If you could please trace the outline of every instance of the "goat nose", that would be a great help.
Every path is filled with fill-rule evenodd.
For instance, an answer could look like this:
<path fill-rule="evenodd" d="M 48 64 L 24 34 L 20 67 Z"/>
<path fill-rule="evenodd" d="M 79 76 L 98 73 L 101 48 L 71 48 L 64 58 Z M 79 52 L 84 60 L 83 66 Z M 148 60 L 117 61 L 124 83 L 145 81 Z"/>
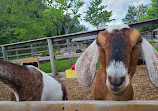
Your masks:
<path fill-rule="evenodd" d="M 123 83 L 125 79 L 125 77 L 113 77 L 109 76 L 108 78 L 111 85 L 115 87 L 115 88 L 121 86 Z"/>

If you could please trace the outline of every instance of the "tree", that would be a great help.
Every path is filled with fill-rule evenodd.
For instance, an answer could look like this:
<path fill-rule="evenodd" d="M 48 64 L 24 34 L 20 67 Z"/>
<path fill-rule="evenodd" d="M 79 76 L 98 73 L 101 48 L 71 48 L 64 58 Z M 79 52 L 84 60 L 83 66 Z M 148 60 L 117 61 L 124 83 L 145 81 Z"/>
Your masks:
<path fill-rule="evenodd" d="M 125 23 L 130 23 L 139 21 L 140 17 L 147 14 L 146 13 L 146 12 L 148 8 L 148 5 L 144 5 L 142 4 L 138 6 L 132 6 L 134 5 L 129 6 L 127 13 L 125 16 L 126 17 L 123 19 L 121 20 Z"/>
<path fill-rule="evenodd" d="M 64 34 L 69 34 L 71 28 L 72 31 L 73 27 L 77 24 L 79 17 L 80 19 L 81 14 L 77 12 L 83 5 L 85 3 L 81 1 L 83 0 L 47 0 L 49 4 L 48 5 L 53 8 L 51 8 L 48 10 L 50 11 L 46 10 L 48 13 L 46 14 L 52 15 L 52 21 L 59 25 L 62 30 L 63 27 L 64 31 Z M 66 40 L 68 49 L 69 54 L 71 52 L 70 41 L 69 39 Z M 72 59 L 72 57 L 70 63 L 73 64 Z"/>
<path fill-rule="evenodd" d="M 57 10 L 58 8 L 55 10 L 55 12 L 61 10 L 61 14 L 55 14 L 54 12 L 54 16 L 47 15 L 46 12 L 47 14 L 46 10 L 48 10 L 52 8 L 47 4 L 46 0 L 1 0 L 0 5 L 0 42 L 1 40 L 0 44 L 6 44 L 10 43 L 23 41 L 45 37 L 58 35 L 62 32 L 62 34 L 65 34 L 65 31 L 62 31 L 64 29 L 61 23 L 62 22 L 58 22 L 58 17 L 57 19 L 56 15 L 61 15 L 60 19 L 65 14 L 63 9 Z M 66 18 L 71 19 L 72 19 L 69 14 L 69 16 Z M 77 29 L 78 25 L 74 25 L 73 28 L 76 27 Z M 63 7 L 59 6 L 62 8 L 65 8 Z M 56 6 L 60 7 L 57 5 L 56 5 Z M 57 0 L 59 1 L 61 0 Z"/>
<path fill-rule="evenodd" d="M 158 0 L 150 0 L 152 1 L 151 4 L 150 4 L 148 9 L 146 13 L 147 13 L 147 14 L 140 17 L 140 20 L 146 20 L 156 18 L 158 17 Z"/>
<path fill-rule="evenodd" d="M 72 31 L 71 29 L 69 33 L 74 33 L 82 31 L 87 31 L 88 29 L 83 25 L 76 24 L 73 28 Z"/>
<path fill-rule="evenodd" d="M 62 29 L 62 24 L 59 20 L 58 18 L 61 18 L 59 16 L 62 14 L 58 13 L 58 10 L 56 8 L 52 7 L 53 8 L 45 9 L 44 12 L 46 14 L 44 14 L 46 18 L 50 20 L 52 23 L 50 23 L 55 25 L 53 26 L 57 27 L 53 30 L 55 30 L 55 34 L 57 35 L 61 35 Z"/>
<path fill-rule="evenodd" d="M 158 18 L 158 0 L 151 0 L 151 2 L 148 9 L 146 13 L 147 13 L 147 14 L 140 17 L 139 21 L 150 20 L 148 19 Z M 145 27 L 144 27 L 139 30 L 143 31 L 147 31 L 152 30 L 158 28 L 158 27 L 157 23 L 156 25 Z"/>
<path fill-rule="evenodd" d="M 80 0 L 48 0 L 50 8 L 49 10 L 50 11 L 46 10 L 48 13 L 46 14 L 52 15 L 52 17 L 53 19 L 51 20 L 57 24 L 63 25 L 62 26 L 64 29 L 65 34 L 68 34 L 70 30 L 78 21 L 79 17 L 80 19 L 81 14 L 79 13 L 78 12 L 78 11 L 83 5 L 85 3 Z"/>
<path fill-rule="evenodd" d="M 32 39 L 35 39 L 47 36 L 48 36 L 49 33 L 52 36 L 54 33 L 54 28 L 55 28 L 52 22 L 51 22 L 47 19 L 44 17 L 44 9 L 48 9 L 48 8 L 43 2 L 45 1 L 41 0 L 1 0 L 0 5 L 0 36 L 1 34 L 0 39 L 1 43 L 0 44 L 6 44 L 16 42 L 24 41 Z"/>
<path fill-rule="evenodd" d="M 158 16 L 158 0 L 150 0 L 152 1 L 149 8 L 147 12 L 147 16 L 150 16 L 150 18 L 157 18 Z"/>
<path fill-rule="evenodd" d="M 88 22 L 97 28 L 97 29 L 101 27 L 106 26 L 106 23 L 111 21 L 115 19 L 110 19 L 111 15 L 112 15 L 112 11 L 108 12 L 109 11 L 105 10 L 107 6 L 101 5 L 100 5 L 102 1 L 103 0 L 92 0 L 94 1 L 90 2 L 90 6 L 91 5 L 85 13 L 86 13 L 86 17 L 85 15 L 84 20 Z"/>

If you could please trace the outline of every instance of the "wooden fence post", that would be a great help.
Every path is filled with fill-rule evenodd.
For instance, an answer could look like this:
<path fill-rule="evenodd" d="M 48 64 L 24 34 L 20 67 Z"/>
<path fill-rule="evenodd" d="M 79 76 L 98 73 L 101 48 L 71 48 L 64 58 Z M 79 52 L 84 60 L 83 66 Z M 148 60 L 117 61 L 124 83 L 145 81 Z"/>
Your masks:
<path fill-rule="evenodd" d="M 49 51 L 50 59 L 52 72 L 53 75 L 56 75 L 56 70 L 55 63 L 54 54 L 53 50 L 52 39 L 47 39 Z"/>
<path fill-rule="evenodd" d="M 6 47 L 2 46 L 1 45 L 3 56 L 3 60 L 7 61 L 8 59 L 7 54 Z"/>

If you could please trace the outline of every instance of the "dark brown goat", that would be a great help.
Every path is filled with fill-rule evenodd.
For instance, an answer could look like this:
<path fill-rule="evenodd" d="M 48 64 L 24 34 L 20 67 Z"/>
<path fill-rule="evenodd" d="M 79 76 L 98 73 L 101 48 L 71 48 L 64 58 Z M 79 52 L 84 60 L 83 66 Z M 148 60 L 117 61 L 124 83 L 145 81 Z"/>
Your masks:
<path fill-rule="evenodd" d="M 14 93 L 14 97 L 12 94 L 13 99 L 17 101 L 60 101 L 66 99 L 66 91 L 62 84 L 54 78 L 43 72 L 37 68 L 33 66 L 22 66 L 14 64 L 1 60 L 0 61 L 0 81 Z"/>

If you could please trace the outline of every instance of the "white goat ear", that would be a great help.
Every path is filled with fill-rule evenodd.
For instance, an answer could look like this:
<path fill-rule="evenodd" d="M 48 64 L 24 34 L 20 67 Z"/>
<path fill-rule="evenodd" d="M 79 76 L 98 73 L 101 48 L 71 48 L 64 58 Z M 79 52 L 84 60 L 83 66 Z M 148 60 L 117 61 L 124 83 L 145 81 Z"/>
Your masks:
<path fill-rule="evenodd" d="M 97 70 L 96 71 L 98 61 L 99 55 L 98 47 L 96 43 L 96 39 L 85 51 L 78 59 L 75 66 L 75 70 L 77 77 L 78 81 L 84 86 L 89 86 L 91 85 L 96 74 Z"/>
<path fill-rule="evenodd" d="M 142 54 L 144 58 L 146 65 L 149 78 L 152 83 L 155 87 L 158 87 L 158 53 L 153 46 L 151 46 L 149 42 L 143 38 L 142 47 Z"/>

